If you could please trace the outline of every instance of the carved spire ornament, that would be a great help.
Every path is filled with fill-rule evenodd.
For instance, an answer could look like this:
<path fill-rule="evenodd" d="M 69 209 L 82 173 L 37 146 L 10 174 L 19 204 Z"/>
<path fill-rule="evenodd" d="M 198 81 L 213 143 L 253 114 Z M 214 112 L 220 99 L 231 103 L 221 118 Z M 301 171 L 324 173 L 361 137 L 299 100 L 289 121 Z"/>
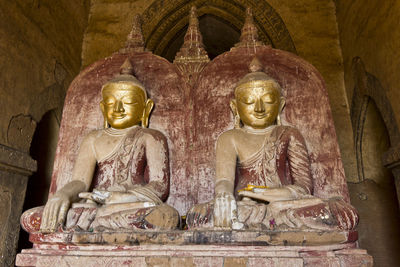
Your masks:
<path fill-rule="evenodd" d="M 189 22 L 189 26 L 184 38 L 184 42 L 182 46 L 176 55 L 174 63 L 179 69 L 183 73 L 188 74 L 199 73 L 210 60 L 206 51 L 202 40 L 202 36 L 199 29 L 199 22 L 197 16 L 197 12 L 196 7 L 193 6 L 190 11 Z"/>
<path fill-rule="evenodd" d="M 259 39 L 257 27 L 255 26 L 252 9 L 248 7 L 246 10 L 246 15 L 245 22 L 241 30 L 240 42 L 235 45 L 235 47 L 253 47 L 265 45 Z"/>
<path fill-rule="evenodd" d="M 125 47 L 119 50 L 121 51 L 118 52 L 124 53 L 137 52 L 141 52 L 145 51 L 144 39 L 143 37 L 142 30 L 141 26 L 142 26 L 141 22 L 141 18 L 139 14 L 136 14 L 133 19 L 132 29 L 131 30 L 127 37 L 126 44 L 125 42 Z"/>

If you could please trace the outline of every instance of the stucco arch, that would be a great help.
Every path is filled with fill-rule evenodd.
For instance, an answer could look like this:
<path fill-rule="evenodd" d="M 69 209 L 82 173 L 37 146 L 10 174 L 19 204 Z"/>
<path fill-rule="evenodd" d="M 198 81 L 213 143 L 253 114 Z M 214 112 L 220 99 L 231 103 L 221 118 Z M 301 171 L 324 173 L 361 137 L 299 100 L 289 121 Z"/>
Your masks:
<path fill-rule="evenodd" d="M 184 0 L 157 0 L 150 5 L 142 15 L 143 23 L 143 33 L 145 37 L 147 48 L 157 54 L 162 54 L 171 41 L 178 35 L 187 24 L 188 20 L 189 11 L 192 6 L 196 6 L 198 15 L 200 17 L 207 14 L 215 17 L 225 22 L 229 23 L 231 27 L 239 31 L 242 27 L 245 20 L 245 13 L 246 7 L 250 7 L 253 11 L 255 24 L 259 31 L 260 39 L 276 48 L 296 53 L 296 48 L 286 27 L 283 21 L 279 15 L 266 1 L 246 0 L 194 0 L 190 1 Z"/>
<path fill-rule="evenodd" d="M 355 81 L 355 85 L 352 103 L 351 116 L 354 134 L 354 138 L 356 147 L 356 152 L 359 180 L 364 181 L 363 167 L 364 168 L 361 155 L 362 151 L 362 142 L 363 130 L 366 117 L 366 113 L 370 99 L 374 101 L 381 115 L 389 135 L 391 147 L 383 156 L 383 161 L 384 165 L 391 169 L 390 165 L 397 161 L 398 153 L 396 148 L 400 146 L 400 133 L 390 102 L 387 98 L 385 91 L 378 79 L 371 74 L 365 71 L 365 67 L 362 61 L 359 57 L 353 58 L 353 73 Z"/>

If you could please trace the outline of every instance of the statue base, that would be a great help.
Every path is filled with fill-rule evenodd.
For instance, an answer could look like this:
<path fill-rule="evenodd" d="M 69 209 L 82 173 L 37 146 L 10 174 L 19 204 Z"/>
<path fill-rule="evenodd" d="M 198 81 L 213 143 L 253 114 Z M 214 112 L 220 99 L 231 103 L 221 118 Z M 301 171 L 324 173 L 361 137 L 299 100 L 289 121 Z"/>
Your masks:
<path fill-rule="evenodd" d="M 373 262 L 372 257 L 364 250 L 356 248 L 357 232 L 353 231 L 222 231 L 215 230 L 163 231 L 147 231 L 131 232 L 68 232 L 48 234 L 35 233 L 30 235 L 30 240 L 34 243 L 34 247 L 23 251 L 17 255 L 16 266 L 83 266 L 87 267 L 118 266 L 261 266 L 372 266 Z"/>
<path fill-rule="evenodd" d="M 359 266 L 373 266 L 373 259 L 365 250 L 357 249 L 355 242 L 345 244 L 317 246 L 239 246 L 217 245 L 189 245 L 185 246 L 167 245 L 143 245 L 139 246 L 101 245 L 90 245 L 82 246 L 54 244 L 37 245 L 32 249 L 24 250 L 17 257 L 16 266 L 25 266 L 50 267 L 77 266 L 93 267 L 110 266 L 216 266 L 220 267 L 235 266 L 239 267 L 254 266 L 280 266 L 284 267 L 291 266 L 328 266 L 332 267 Z"/>

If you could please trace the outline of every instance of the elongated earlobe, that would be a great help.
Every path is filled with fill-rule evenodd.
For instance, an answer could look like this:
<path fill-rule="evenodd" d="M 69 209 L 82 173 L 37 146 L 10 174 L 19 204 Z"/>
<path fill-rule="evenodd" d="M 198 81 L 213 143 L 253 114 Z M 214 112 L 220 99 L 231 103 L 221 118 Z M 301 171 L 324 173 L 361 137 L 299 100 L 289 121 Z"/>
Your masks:
<path fill-rule="evenodd" d="M 150 99 L 147 99 L 143 113 L 143 115 L 141 121 L 142 127 L 147 128 L 149 123 L 149 117 L 152 110 L 154 106 L 154 102 Z"/>
<path fill-rule="evenodd" d="M 102 112 L 104 121 L 103 124 L 103 126 L 105 129 L 110 127 L 110 125 L 108 124 L 105 112 L 104 103 L 102 102 L 100 102 L 100 108 Z"/>
<path fill-rule="evenodd" d="M 103 125 L 104 129 L 111 127 L 110 126 L 107 121 L 105 117 L 104 118 L 104 124 Z"/>
<path fill-rule="evenodd" d="M 234 116 L 234 127 L 235 129 L 239 129 L 241 128 L 240 121 L 240 117 L 237 111 L 237 108 L 236 101 L 234 98 L 230 103 L 230 107 Z"/>
<path fill-rule="evenodd" d="M 281 114 L 285 106 L 286 102 L 285 103 L 285 98 L 283 97 L 281 97 L 280 100 L 279 112 L 277 118 L 277 125 L 281 125 Z"/>

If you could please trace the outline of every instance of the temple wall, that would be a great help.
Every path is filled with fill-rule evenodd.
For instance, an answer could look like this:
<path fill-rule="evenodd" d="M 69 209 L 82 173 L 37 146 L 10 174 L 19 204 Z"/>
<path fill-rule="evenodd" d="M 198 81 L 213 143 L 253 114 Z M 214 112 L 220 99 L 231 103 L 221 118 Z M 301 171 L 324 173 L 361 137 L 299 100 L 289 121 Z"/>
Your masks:
<path fill-rule="evenodd" d="M 81 48 L 83 34 L 87 24 L 87 15 L 89 7 L 89 1 L 47 1 L 24 1 L 1 1 L 0 6 L 1 21 L 0 26 L 0 35 L 3 39 L 0 43 L 0 64 L 1 68 L 0 87 L 0 143 L 24 151 L 28 151 L 36 124 L 45 112 L 58 106 L 61 110 L 66 89 L 74 76 L 78 74 L 81 66 Z"/>
<path fill-rule="evenodd" d="M 400 13 L 400 2 L 394 0 L 382 1 L 373 0 L 369 1 L 356 0 L 354 1 L 336 0 L 337 10 L 337 18 L 343 57 L 346 91 L 349 102 L 357 105 L 360 100 L 360 86 L 357 80 L 359 72 L 355 66 L 361 61 L 365 67 L 365 71 L 374 76 L 380 83 L 379 88 L 368 82 L 366 88 L 361 88 L 361 94 L 365 94 L 369 98 L 365 113 L 365 123 L 363 129 L 355 129 L 355 134 L 362 136 L 362 146 L 356 148 L 358 152 L 357 159 L 361 166 L 364 176 L 360 181 L 349 185 L 351 200 L 360 213 L 359 238 L 360 246 L 368 250 L 374 258 L 376 266 L 397 266 L 400 261 L 400 257 L 398 253 L 400 246 L 399 230 L 400 216 L 398 201 L 399 196 L 400 174 L 393 169 L 399 168 L 399 161 L 398 156 L 392 158 L 392 164 L 386 163 L 389 169 L 384 167 L 382 157 L 389 148 L 398 153 L 400 147 L 398 126 L 400 126 L 400 92 L 399 88 L 400 78 L 398 71 L 400 63 L 400 52 L 398 48 L 400 43 L 400 31 L 398 27 L 398 20 Z M 352 59 L 359 57 L 357 61 Z"/>
<path fill-rule="evenodd" d="M 303 0 L 294 2 L 289 0 L 269 0 L 268 2 L 282 18 L 291 36 L 299 56 L 310 62 L 319 70 L 326 82 L 332 111 L 337 133 L 347 179 L 352 182 L 357 176 L 353 139 L 348 137 L 352 135 L 348 103 L 344 85 L 342 58 L 336 19 L 336 9 L 333 1 Z M 123 46 L 126 37 L 129 32 L 133 14 L 142 13 L 155 1 L 147 1 L 141 0 L 133 2 L 126 0 L 112 2 L 105 0 L 93 0 L 90 12 L 88 28 L 84 37 L 82 56 L 82 65 L 86 66 L 109 55 Z"/>
<path fill-rule="evenodd" d="M 0 254 L 0 266 L 14 266 L 19 230 L 19 219 L 24 201 L 29 175 L 36 170 L 36 163 L 29 155 L 32 140 L 37 124 L 48 110 L 54 109 L 58 123 L 59 122 L 66 89 L 74 76 L 79 73 L 81 65 L 81 51 L 83 34 L 86 27 L 89 7 L 89 1 L 70 0 L 52 1 L 48 0 L 34 1 L 17 0 L 13 1 L 0 1 L 0 115 Z M 50 150 L 55 150 L 56 142 L 47 142 L 57 138 L 57 129 L 49 139 L 44 139 L 45 146 Z M 43 177 L 37 177 L 31 182 L 35 183 Z M 55 127 L 60 127 L 56 122 Z"/>
<path fill-rule="evenodd" d="M 85 67 L 96 61 L 109 56 L 109 55 L 123 47 L 127 36 L 130 32 L 134 15 L 141 14 L 151 5 L 154 0 L 139 0 L 135 1 L 125 0 L 114 1 L 104 0 L 91 0 L 91 5 L 88 26 L 85 33 L 82 46 L 82 66 Z"/>
<path fill-rule="evenodd" d="M 337 18 L 339 27 L 341 44 L 343 56 L 345 75 L 346 92 L 349 100 L 351 101 L 355 84 L 352 74 L 352 59 L 357 56 L 363 60 L 367 71 L 378 78 L 385 90 L 394 112 L 398 126 L 400 124 L 400 90 L 398 89 L 400 82 L 400 77 L 398 73 L 400 62 L 400 51 L 398 48 L 400 44 L 400 31 L 398 27 L 398 20 L 400 13 L 400 2 L 395 0 L 382 1 L 374 0 L 368 2 L 360 0 L 351 1 L 337 0 Z"/>

